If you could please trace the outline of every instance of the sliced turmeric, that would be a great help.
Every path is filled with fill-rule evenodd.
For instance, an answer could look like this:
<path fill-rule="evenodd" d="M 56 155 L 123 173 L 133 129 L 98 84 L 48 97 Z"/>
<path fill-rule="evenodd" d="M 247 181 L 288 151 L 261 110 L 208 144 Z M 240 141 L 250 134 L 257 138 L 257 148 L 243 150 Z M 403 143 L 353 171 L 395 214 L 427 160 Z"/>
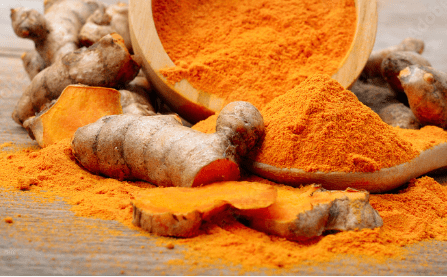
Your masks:
<path fill-rule="evenodd" d="M 66 87 L 54 105 L 35 116 L 30 118 L 24 122 L 24 127 L 28 129 L 32 137 L 35 138 L 40 147 L 44 147 L 66 138 L 71 138 L 78 128 L 94 122 L 100 118 L 107 115 L 122 114 L 122 109 L 120 101 L 121 93 L 113 88 L 96 87 L 92 87 L 81 85 L 71 85 Z"/>
<path fill-rule="evenodd" d="M 264 208 L 273 204 L 276 198 L 276 190 L 273 186 L 266 184 L 254 182 L 232 182 L 230 181 L 210 184 L 202 187 L 194 188 L 156 188 L 144 191 L 138 195 L 132 200 L 133 212 L 133 224 L 157 235 L 179 237 L 191 237 L 198 234 L 202 222 L 225 211 L 225 209 L 231 206 L 239 210 L 256 209 Z"/>
<path fill-rule="evenodd" d="M 266 208 L 238 211 L 241 217 L 248 221 L 249 226 L 257 230 L 276 235 L 292 240 L 299 240 L 308 239 L 320 235 L 327 230 L 335 230 L 342 231 L 367 228 L 374 228 L 383 226 L 383 221 L 379 214 L 372 207 L 369 202 L 369 193 L 365 191 L 360 191 L 349 189 L 342 191 L 331 191 L 323 189 L 317 185 L 310 185 L 300 188 L 294 188 L 286 186 L 277 186 L 277 199 L 274 204 Z"/>

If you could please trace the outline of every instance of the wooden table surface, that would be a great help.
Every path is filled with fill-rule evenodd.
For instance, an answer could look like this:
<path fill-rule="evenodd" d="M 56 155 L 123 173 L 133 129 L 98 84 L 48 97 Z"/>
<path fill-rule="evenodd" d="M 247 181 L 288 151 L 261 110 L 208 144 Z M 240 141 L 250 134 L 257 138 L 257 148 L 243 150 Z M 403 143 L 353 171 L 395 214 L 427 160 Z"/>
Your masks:
<path fill-rule="evenodd" d="M 217 275 L 238 274 L 237 268 L 216 269 L 191 269 L 180 266 L 169 266 L 165 262 L 171 259 L 182 258 L 181 249 L 168 250 L 164 247 L 156 246 L 153 238 L 137 236 L 138 232 L 128 229 L 117 222 L 96 219 L 77 217 L 69 210 L 69 206 L 62 201 L 48 202 L 39 202 L 26 192 L 11 193 L 0 188 L 0 219 L 6 216 L 23 215 L 10 225 L 0 220 L 0 275 L 190 275 Z M 447 7 L 443 8 L 437 0 L 428 1 L 416 0 L 395 0 L 391 1 L 380 1 L 378 34 L 376 39 L 375 50 L 398 43 L 407 36 L 422 38 L 426 43 L 425 57 L 437 68 L 447 72 Z M 32 7 L 42 11 L 42 1 L 28 0 L 0 0 L 0 143 L 11 141 L 20 144 L 35 145 L 24 130 L 12 121 L 11 112 L 21 93 L 30 82 L 22 68 L 20 56 L 25 49 L 29 49 L 33 46 L 31 42 L 17 38 L 10 27 L 9 8 L 20 6 Z M 411 254 L 403 261 L 391 260 L 385 263 L 374 265 L 360 263 L 356 260 L 345 259 L 311 266 L 302 266 L 278 273 L 288 275 L 447 275 L 447 267 L 444 252 L 447 247 L 447 242 L 427 241 L 409 247 Z M 446 180 L 446 176 L 434 176 L 441 181 Z M 259 276 L 262 271 L 251 273 Z M 104 1 L 110 3 L 116 1 Z"/>

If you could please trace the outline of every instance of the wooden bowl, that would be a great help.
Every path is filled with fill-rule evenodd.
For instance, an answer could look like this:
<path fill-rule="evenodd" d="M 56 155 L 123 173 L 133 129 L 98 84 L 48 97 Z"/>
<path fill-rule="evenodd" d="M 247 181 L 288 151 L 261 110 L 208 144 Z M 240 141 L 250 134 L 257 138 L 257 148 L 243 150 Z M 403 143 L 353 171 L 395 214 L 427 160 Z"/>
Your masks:
<path fill-rule="evenodd" d="M 208 117 L 223 108 L 224 100 L 212 94 L 197 90 L 185 79 L 178 82 L 173 85 L 167 82 L 166 77 L 159 73 L 159 69 L 176 66 L 165 51 L 156 31 L 155 25 L 152 14 L 152 0 L 129 0 L 129 17 L 130 33 L 133 49 L 136 55 L 139 56 L 143 71 L 154 87 L 160 97 L 169 105 L 172 110 L 191 123 L 195 123 Z M 357 29 L 350 49 L 341 64 L 340 68 L 332 77 L 339 82 L 346 88 L 350 87 L 360 74 L 374 46 L 375 38 L 377 27 L 377 4 L 376 0 L 355 0 L 357 15 Z"/>

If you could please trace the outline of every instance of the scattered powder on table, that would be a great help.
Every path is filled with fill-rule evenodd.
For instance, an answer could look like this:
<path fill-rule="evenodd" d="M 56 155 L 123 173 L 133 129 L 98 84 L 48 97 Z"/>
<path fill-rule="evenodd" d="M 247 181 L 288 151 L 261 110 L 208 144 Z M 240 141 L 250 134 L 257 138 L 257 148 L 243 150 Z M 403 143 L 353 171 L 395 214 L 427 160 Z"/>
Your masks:
<path fill-rule="evenodd" d="M 363 263 L 367 256 L 377 262 L 385 261 L 389 258 L 405 259 L 406 249 L 401 247 L 421 241 L 430 240 L 447 241 L 447 188 L 427 176 L 416 180 L 412 180 L 408 186 L 397 193 L 371 195 L 370 202 L 384 220 L 384 226 L 380 228 L 342 232 L 318 237 L 308 241 L 294 242 L 253 230 L 232 219 L 210 222 L 204 225 L 201 234 L 197 237 L 186 239 L 161 238 L 154 236 L 149 237 L 162 245 L 180 245 L 174 251 L 184 251 L 184 260 L 171 260 L 168 264 L 177 264 L 194 268 L 240 266 L 241 273 L 264 269 L 294 268 L 301 263 L 312 264 L 316 262 L 336 260 L 345 254 L 358 256 Z M 27 149 L 6 152 L 0 150 L 0 186 L 4 192 L 11 191 L 42 196 L 50 200 L 60 198 L 72 205 L 71 209 L 79 216 L 116 220 L 131 228 L 141 230 L 132 225 L 132 210 L 130 201 L 135 193 L 155 187 L 145 182 L 124 182 L 93 175 L 81 168 L 75 161 L 70 149 L 70 142 L 65 140 L 40 150 Z M 19 178 L 28 178 L 30 182 L 29 191 L 21 192 L 16 188 Z M 273 183 L 252 175 L 244 175 L 242 180 Z"/>
<path fill-rule="evenodd" d="M 186 78 L 196 88 L 216 95 L 230 102 L 236 100 L 248 101 L 260 109 L 272 99 L 282 94 L 314 73 L 325 73 L 331 75 L 337 71 L 341 62 L 349 50 L 355 33 L 357 17 L 354 0 L 337 0 L 333 1 L 317 0 L 242 0 L 238 1 L 216 0 L 211 1 L 189 0 L 159 0 L 153 2 L 153 13 L 156 29 L 165 50 L 176 66 L 164 69 L 160 71 L 172 84 Z"/>

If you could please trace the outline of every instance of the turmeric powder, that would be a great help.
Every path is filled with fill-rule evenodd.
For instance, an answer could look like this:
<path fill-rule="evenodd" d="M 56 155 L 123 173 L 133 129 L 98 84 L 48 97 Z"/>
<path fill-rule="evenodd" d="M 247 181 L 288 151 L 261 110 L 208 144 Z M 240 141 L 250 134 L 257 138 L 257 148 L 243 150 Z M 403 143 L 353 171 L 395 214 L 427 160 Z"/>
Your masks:
<path fill-rule="evenodd" d="M 250 159 L 281 168 L 298 168 L 310 172 L 320 171 L 365 172 L 371 172 L 407 162 L 418 155 L 418 151 L 412 148 L 410 143 L 398 137 L 394 129 L 382 121 L 377 114 L 360 102 L 352 92 L 346 90 L 337 82 L 326 75 L 315 75 L 283 95 L 272 100 L 261 112 L 265 121 L 265 136 L 261 144 L 252 151 Z"/>
<path fill-rule="evenodd" d="M 229 102 L 239 100 L 250 102 L 259 109 L 274 98 L 284 93 L 314 73 L 334 74 L 350 48 L 356 28 L 356 18 L 355 1 L 349 0 L 326 1 L 322 0 L 292 1 L 275 0 L 263 1 L 256 0 L 228 1 L 218 0 L 210 1 L 188 0 L 177 1 L 169 0 L 153 1 L 153 13 L 156 29 L 165 50 L 176 65 L 160 71 L 172 84 L 186 78 L 195 88 L 218 96 Z"/>
<path fill-rule="evenodd" d="M 342 254 L 371 257 L 380 262 L 390 258 L 405 258 L 406 249 L 402 247 L 421 241 L 433 239 L 447 242 L 447 187 L 441 185 L 429 177 L 424 177 L 413 181 L 404 189 L 397 193 L 370 196 L 370 203 L 379 213 L 384 222 L 383 227 L 370 230 L 350 231 L 320 236 L 308 241 L 294 242 L 253 230 L 232 219 L 222 219 L 217 222 L 209 222 L 201 227 L 201 234 L 194 238 L 183 239 L 151 238 L 159 241 L 161 245 L 180 245 L 186 248 L 184 259 L 171 261 L 170 264 L 179 263 L 193 267 L 213 267 L 219 265 L 240 265 L 242 272 L 261 268 L 282 269 L 289 269 L 301 263 L 307 263 L 337 259 Z M 137 228 L 132 225 L 132 210 L 130 202 L 135 194 L 154 188 L 151 184 L 144 182 L 123 182 L 90 174 L 77 165 L 68 140 L 63 140 L 43 149 L 22 149 L 10 151 L 0 150 L 0 186 L 4 191 L 17 190 L 16 185 L 20 178 L 27 178 L 32 184 L 27 193 L 33 193 L 44 196 L 50 200 L 59 197 L 71 205 L 71 209 L 79 216 L 116 220 L 131 228 Z M 435 143 L 447 133 L 439 128 L 426 128 L 419 130 L 405 130 L 414 134 L 406 136 L 409 142 L 419 141 L 416 145 L 423 145 L 424 135 L 427 143 Z M 262 182 L 275 185 L 271 182 L 252 175 L 244 175 L 242 179 L 246 181 Z M 431 139 L 433 133 L 437 134 L 438 138 Z"/>

